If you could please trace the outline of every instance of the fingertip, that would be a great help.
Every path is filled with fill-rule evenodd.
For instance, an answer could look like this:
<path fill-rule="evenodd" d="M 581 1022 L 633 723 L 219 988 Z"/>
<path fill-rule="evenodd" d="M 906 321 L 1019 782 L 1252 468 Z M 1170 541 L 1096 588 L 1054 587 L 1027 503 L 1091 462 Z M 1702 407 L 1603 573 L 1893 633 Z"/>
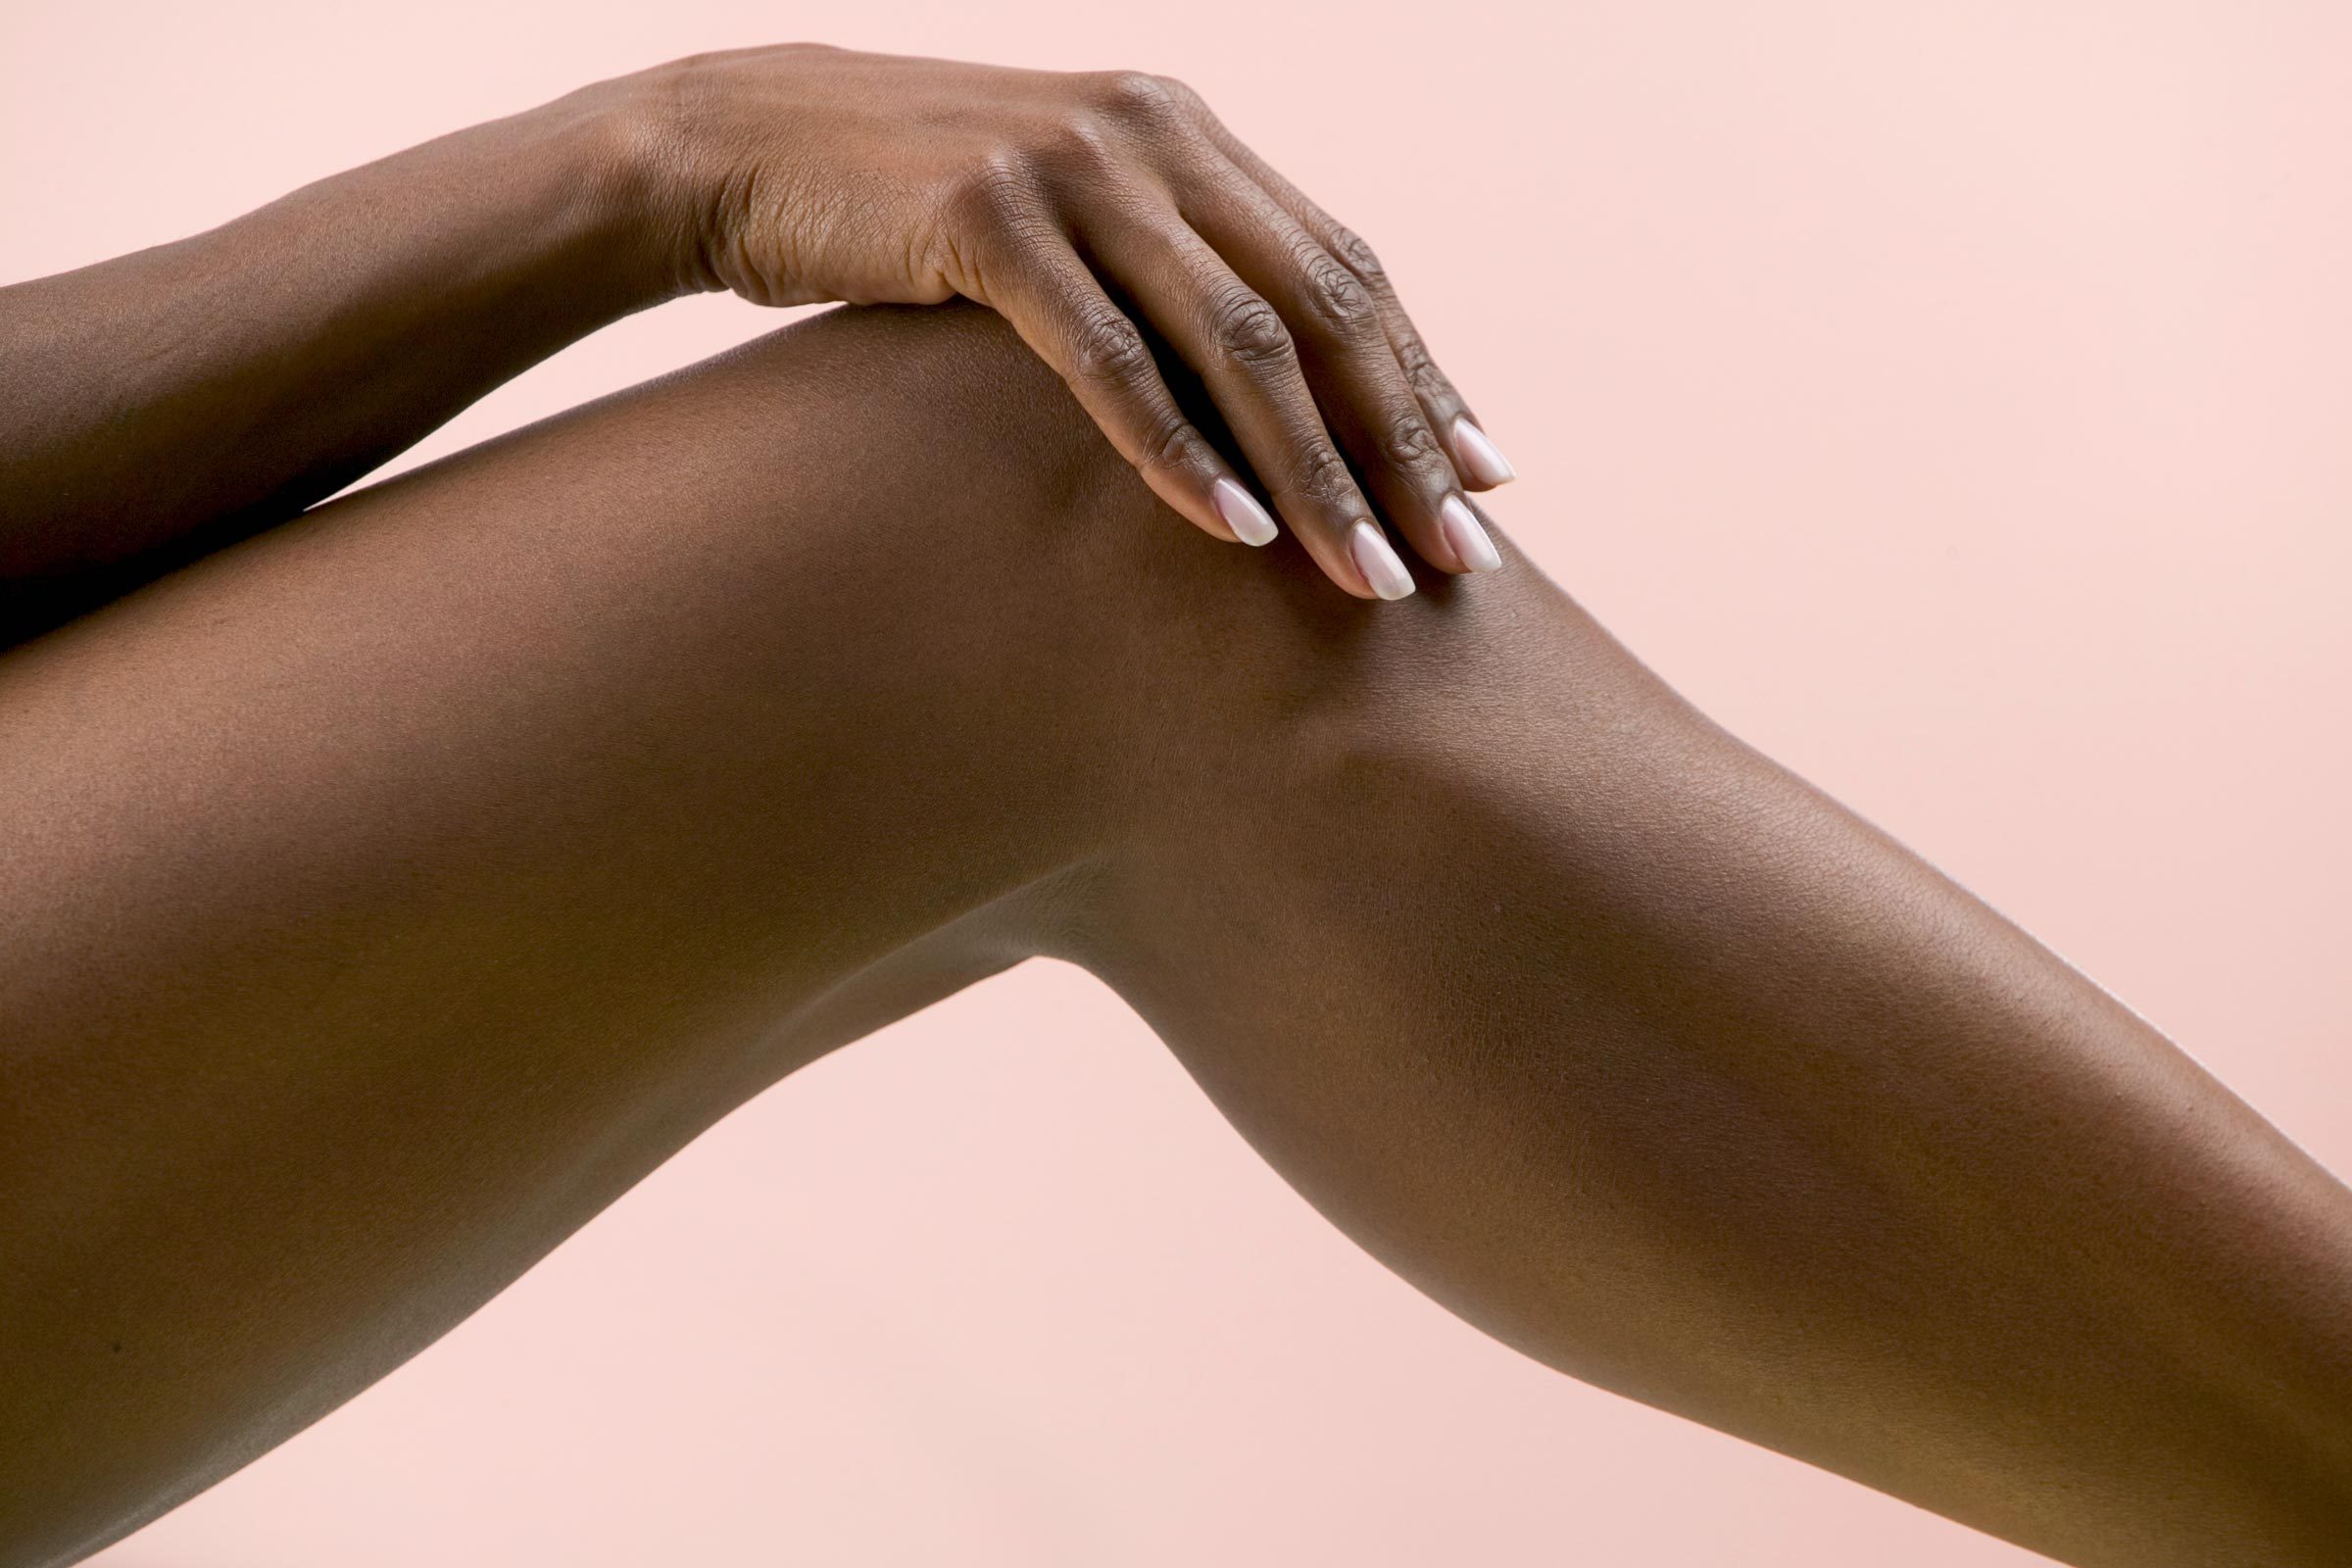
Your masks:
<path fill-rule="evenodd" d="M 1483 573 L 1499 569 L 1503 564 L 1498 552 L 1474 512 L 1463 498 L 1457 495 L 1447 495 L 1440 509 L 1441 532 L 1465 573 Z"/>
<path fill-rule="evenodd" d="M 1374 595 L 1385 601 L 1395 601 L 1411 595 L 1416 589 L 1409 571 L 1377 526 L 1368 520 L 1358 520 L 1348 532 L 1348 556 Z"/>
<path fill-rule="evenodd" d="M 1239 542 L 1254 547 L 1270 544 L 1280 531 L 1273 517 L 1237 480 L 1228 475 L 1217 478 L 1210 489 L 1210 501 L 1215 514 Z"/>
<path fill-rule="evenodd" d="M 1489 436 L 1465 414 L 1452 419 L 1450 432 L 1458 467 L 1466 481 L 1481 489 L 1492 489 L 1510 482 L 1517 477 L 1515 468 Z"/>

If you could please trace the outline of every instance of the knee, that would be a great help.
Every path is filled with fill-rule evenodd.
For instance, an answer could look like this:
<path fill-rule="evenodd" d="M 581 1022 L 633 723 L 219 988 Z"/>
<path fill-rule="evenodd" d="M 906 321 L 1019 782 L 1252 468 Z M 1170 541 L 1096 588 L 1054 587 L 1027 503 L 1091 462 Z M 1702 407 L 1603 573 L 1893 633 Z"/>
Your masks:
<path fill-rule="evenodd" d="M 1185 662 L 1232 679 L 1262 673 L 1293 697 L 1301 681 L 1334 693 L 1356 675 L 1394 687 L 1440 673 L 1449 642 L 1489 643 L 1508 635 L 1505 624 L 1550 586 L 1514 555 L 1515 570 L 1479 584 L 1416 564 L 1417 595 L 1391 606 L 1356 600 L 1328 583 L 1287 529 L 1272 546 L 1255 550 L 1208 535 L 1161 502 L 1123 460 L 1052 370 L 994 311 L 957 303 L 943 307 L 841 308 L 793 329 L 794 359 L 814 361 L 816 375 L 856 374 L 860 401 L 905 412 L 903 422 L 919 428 L 923 472 L 953 485 L 985 487 L 996 502 L 991 534 L 970 548 L 1000 550 L 1039 572 L 1067 573 L 1073 613 L 1095 606 L 1132 625 L 1192 628 L 1194 640 L 1228 639 L 1223 656 Z M 1166 366 L 1170 385 L 1215 439 L 1223 436 L 1203 392 L 1182 367 Z M 1282 638 L 1281 658 L 1261 641 Z"/>
<path fill-rule="evenodd" d="M 789 368 L 796 395 L 826 391 L 864 413 L 858 428 L 835 431 L 839 439 L 863 447 L 880 438 L 873 457 L 937 490 L 942 508 L 989 517 L 988 533 L 960 548 L 1031 554 L 1031 566 L 1054 570 L 1058 557 L 1130 523 L 1177 521 L 1118 456 L 1055 374 L 995 311 L 960 302 L 934 307 L 846 307 L 826 312 L 739 351 L 755 357 L 773 353 L 778 369 Z"/>
<path fill-rule="evenodd" d="M 1544 723 L 1615 657 L 1613 645 L 1505 539 L 1508 569 L 1468 579 L 1418 568 L 1419 593 L 1395 604 L 1357 600 L 1330 584 L 1289 532 L 1260 550 L 1206 535 L 1159 501 L 1117 454 L 1054 374 L 993 311 L 961 307 L 836 310 L 790 331 L 798 374 L 852 378 L 850 402 L 879 414 L 844 438 L 864 442 L 877 430 L 919 448 L 876 460 L 919 470 L 940 497 L 902 548 L 950 551 L 963 590 L 994 605 L 996 633 L 1036 653 L 1050 647 L 1058 689 L 1085 693 L 1064 714 L 1102 756 L 1136 820 L 1181 839 L 1202 818 L 1246 808 L 1276 814 L 1326 793 L 1331 779 L 1367 780 L 1385 773 L 1465 781 L 1525 752 L 1521 729 Z"/>

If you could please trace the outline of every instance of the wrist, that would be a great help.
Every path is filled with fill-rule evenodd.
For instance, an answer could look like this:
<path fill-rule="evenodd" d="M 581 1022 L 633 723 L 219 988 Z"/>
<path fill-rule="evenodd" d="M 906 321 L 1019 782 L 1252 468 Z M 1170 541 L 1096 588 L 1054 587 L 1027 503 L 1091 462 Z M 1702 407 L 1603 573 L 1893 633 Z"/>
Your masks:
<path fill-rule="evenodd" d="M 663 67 L 590 85 L 545 107 L 545 113 L 562 117 L 563 136 L 613 255 L 632 291 L 647 306 L 724 287 L 708 265 L 705 237 L 713 198 L 688 140 L 683 86 L 678 68 Z"/>

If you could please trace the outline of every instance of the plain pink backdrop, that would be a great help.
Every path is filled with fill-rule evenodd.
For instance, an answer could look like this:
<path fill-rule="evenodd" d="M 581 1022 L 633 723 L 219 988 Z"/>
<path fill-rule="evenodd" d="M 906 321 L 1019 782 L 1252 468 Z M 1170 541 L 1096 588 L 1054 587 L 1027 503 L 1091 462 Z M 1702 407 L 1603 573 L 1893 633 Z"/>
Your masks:
<path fill-rule="evenodd" d="M 2327 1161 L 2352 1170 L 2346 701 L 2352 653 L 2352 7 L 2278 3 L 940 3 L 834 15 L 731 1 L 8 4 L 0 31 L 0 278 L 37 275 L 211 225 L 307 179 L 658 58 L 789 37 L 1054 67 L 1140 65 L 1189 78 L 1263 152 L 1381 247 L 1434 344 L 1526 475 L 1494 510 L 1542 564 L 1706 710 L 1913 844 L 2133 1004 Z M 696 1563 L 1067 1565 L 1987 1565 L 2039 1560 L 1797 1464 L 1569 1382 L 1481 1338 L 1370 1262 L 1270 1175 L 1116 1000 L 1076 970 L 1033 964 L 817 1064 L 719 1126 L 434 1348 L 315 1429 L 101 1559 L 119 1568 Z M 762 331 L 778 318 L 713 298 L 631 320 L 504 389 L 413 455 L 431 456 Z"/>

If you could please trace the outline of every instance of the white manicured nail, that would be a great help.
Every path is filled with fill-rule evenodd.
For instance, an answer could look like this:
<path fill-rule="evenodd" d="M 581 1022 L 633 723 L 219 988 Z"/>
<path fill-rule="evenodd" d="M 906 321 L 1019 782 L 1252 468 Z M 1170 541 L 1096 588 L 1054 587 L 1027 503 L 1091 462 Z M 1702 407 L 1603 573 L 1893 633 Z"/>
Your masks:
<path fill-rule="evenodd" d="M 1453 426 L 1454 446 L 1471 477 L 1481 483 L 1492 485 L 1507 483 L 1516 477 L 1515 469 L 1491 439 L 1466 416 L 1456 417 Z"/>
<path fill-rule="evenodd" d="M 1212 505 L 1218 515 L 1244 543 L 1253 546 L 1263 546 L 1277 537 L 1278 530 L 1275 521 L 1249 492 L 1232 478 L 1220 476 L 1213 484 L 1211 493 Z"/>
<path fill-rule="evenodd" d="M 1393 601 L 1408 596 L 1414 591 L 1414 583 L 1403 564 L 1387 542 L 1376 525 L 1368 521 L 1358 521 L 1349 532 L 1349 551 L 1351 558 L 1371 588 L 1381 599 Z"/>
<path fill-rule="evenodd" d="M 1501 558 L 1475 514 L 1461 496 L 1449 494 L 1440 507 L 1441 531 L 1459 559 L 1470 572 L 1489 572 L 1498 569 L 1502 564 Z"/>

